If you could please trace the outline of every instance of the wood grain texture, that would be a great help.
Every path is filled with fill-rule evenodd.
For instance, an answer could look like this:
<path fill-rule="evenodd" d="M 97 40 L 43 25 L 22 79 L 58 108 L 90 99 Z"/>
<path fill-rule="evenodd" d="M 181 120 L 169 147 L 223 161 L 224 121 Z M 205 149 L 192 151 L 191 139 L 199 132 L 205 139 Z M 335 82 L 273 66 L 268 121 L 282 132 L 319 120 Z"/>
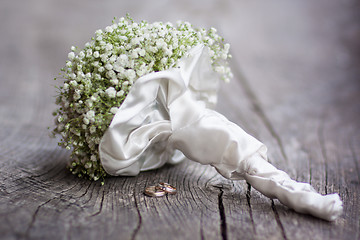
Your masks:
<path fill-rule="evenodd" d="M 229 0 L 193 1 L 68 1 L 30 0 L 21 2 L 5 0 L 0 3 L 0 221 L 0 239 L 360 239 L 360 233 L 360 44 L 359 2 L 354 0 L 340 1 L 331 0 L 309 1 L 233 1 Z M 71 175 L 66 167 L 70 154 L 57 146 L 56 140 L 48 137 L 47 127 L 52 125 L 52 113 L 55 92 L 53 79 L 63 65 L 71 45 L 82 46 L 92 35 L 95 30 L 107 26 L 114 16 L 122 16 L 129 12 L 135 20 L 166 21 L 187 20 L 198 26 L 215 26 L 232 46 L 234 80 L 220 87 L 218 110 L 268 146 L 270 162 L 286 172 L 296 180 L 309 182 L 322 194 L 338 192 L 344 203 L 344 214 L 336 221 L 331 223 L 289 210 L 277 201 L 268 199 L 242 181 L 235 182 L 224 179 L 213 168 L 188 161 L 176 166 L 166 166 L 158 170 L 142 173 L 136 177 L 108 177 L 104 186 Z M 143 195 L 144 187 L 160 181 L 166 181 L 176 186 L 179 193 L 162 198 L 150 198 Z"/>

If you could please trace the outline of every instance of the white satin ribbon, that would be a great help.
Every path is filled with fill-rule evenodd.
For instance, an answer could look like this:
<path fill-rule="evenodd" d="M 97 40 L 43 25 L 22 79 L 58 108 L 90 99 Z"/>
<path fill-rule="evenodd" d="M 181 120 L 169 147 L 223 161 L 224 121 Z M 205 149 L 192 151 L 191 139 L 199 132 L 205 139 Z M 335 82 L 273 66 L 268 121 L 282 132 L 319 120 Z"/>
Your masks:
<path fill-rule="evenodd" d="M 266 161 L 266 147 L 239 127 L 212 109 L 215 105 L 217 99 L 218 77 L 213 71 L 211 66 L 207 48 L 200 45 L 191 50 L 188 56 L 181 59 L 179 67 L 159 72 L 151 73 L 138 79 L 132 87 L 125 100 L 111 122 L 100 143 L 99 152 L 102 165 L 109 175 L 135 176 L 141 171 L 158 168 L 167 163 L 178 163 L 184 159 L 184 155 L 188 158 L 199 163 L 212 165 L 224 177 L 235 180 L 244 179 L 249 182 L 252 186 L 270 198 L 278 198 L 282 203 L 299 212 L 306 213 L 328 220 L 335 220 L 342 211 L 342 203 L 337 194 L 323 196 L 315 192 L 309 184 L 295 182 L 285 173 L 277 169 Z"/>
<path fill-rule="evenodd" d="M 263 159 L 260 155 L 256 153 L 248 159 L 246 161 L 246 169 L 245 180 L 255 188 L 269 198 L 277 198 L 282 203 L 300 213 L 306 213 L 330 221 L 334 221 L 342 212 L 342 202 L 337 194 L 321 195 L 316 192 L 312 186 L 306 183 L 298 182 L 293 180 L 284 172 L 275 168 L 275 167 Z"/>

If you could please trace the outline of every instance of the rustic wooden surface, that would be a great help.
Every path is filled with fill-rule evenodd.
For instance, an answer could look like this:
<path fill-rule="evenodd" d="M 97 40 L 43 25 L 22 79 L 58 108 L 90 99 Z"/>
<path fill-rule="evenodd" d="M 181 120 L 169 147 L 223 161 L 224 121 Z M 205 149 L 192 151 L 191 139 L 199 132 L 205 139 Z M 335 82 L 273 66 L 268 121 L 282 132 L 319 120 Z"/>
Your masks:
<path fill-rule="evenodd" d="M 2 0 L 0 4 L 0 239 L 360 239 L 360 52 L 359 2 L 354 0 L 284 1 L 226 1 L 222 0 L 200 1 L 64 1 L 36 0 L 18 1 Z M 215 26 L 232 46 L 234 79 L 230 84 L 221 86 L 218 110 L 268 145 L 270 162 L 288 172 L 292 178 L 310 183 L 322 194 L 338 192 L 344 202 L 344 212 L 338 220 L 331 223 L 292 211 L 282 205 L 263 196 L 242 181 L 234 182 L 224 179 L 211 168 L 188 161 L 176 166 L 167 166 L 155 171 L 145 172 L 136 177 L 116 177 L 107 179 L 105 185 L 74 177 L 66 169 L 69 153 L 57 147 L 56 141 L 48 137 L 47 127 L 52 125 L 51 113 L 54 108 L 54 78 L 63 65 L 71 45 L 82 46 L 92 35 L 95 30 L 109 25 L 114 16 L 124 16 L 128 11 L 136 20 L 161 21 L 187 20 L 198 26 Z M 156 199 L 143 196 L 144 187 L 160 181 L 165 181 L 175 185 L 179 191 L 176 195 Z"/>

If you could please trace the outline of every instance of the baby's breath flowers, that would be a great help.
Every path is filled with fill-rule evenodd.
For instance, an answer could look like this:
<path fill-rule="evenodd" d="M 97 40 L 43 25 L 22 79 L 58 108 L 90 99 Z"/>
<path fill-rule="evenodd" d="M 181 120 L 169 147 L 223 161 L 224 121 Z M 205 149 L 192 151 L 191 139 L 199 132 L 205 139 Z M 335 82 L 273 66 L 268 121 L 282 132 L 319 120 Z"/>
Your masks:
<path fill-rule="evenodd" d="M 70 168 L 73 174 L 80 176 L 85 176 L 93 180 L 97 180 L 105 177 L 106 173 L 101 165 L 98 152 L 98 147 L 101 139 L 117 111 L 126 97 L 136 79 L 152 72 L 165 70 L 176 66 L 180 58 L 185 55 L 193 47 L 199 44 L 209 47 L 211 60 L 214 71 L 226 82 L 233 76 L 227 63 L 229 56 L 229 44 L 225 43 L 213 27 L 208 30 L 194 28 L 188 22 L 179 22 L 175 25 L 168 23 L 156 22 L 151 24 L 145 21 L 136 24 L 128 15 L 126 18 L 114 19 L 112 25 L 107 27 L 103 30 L 97 30 L 91 41 L 86 43 L 82 51 L 72 46 L 65 66 L 62 70 L 63 85 L 58 87 L 59 93 L 56 100 L 59 107 L 54 113 L 56 117 L 56 126 L 52 133 L 61 135 L 59 145 L 67 149 L 72 150 Z"/>

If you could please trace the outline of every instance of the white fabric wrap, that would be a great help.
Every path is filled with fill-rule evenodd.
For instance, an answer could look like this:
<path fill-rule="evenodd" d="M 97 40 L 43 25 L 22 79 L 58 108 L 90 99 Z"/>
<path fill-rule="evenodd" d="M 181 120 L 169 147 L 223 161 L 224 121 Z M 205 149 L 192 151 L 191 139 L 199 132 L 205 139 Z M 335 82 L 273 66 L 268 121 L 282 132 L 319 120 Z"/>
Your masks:
<path fill-rule="evenodd" d="M 337 194 L 323 196 L 315 192 L 309 184 L 296 182 L 290 179 L 286 173 L 279 170 L 267 162 L 266 147 L 239 127 L 212 109 L 215 105 L 217 100 L 218 76 L 212 69 L 207 48 L 199 45 L 189 51 L 188 56 L 182 58 L 177 68 L 151 73 L 140 78 L 135 82 L 104 135 L 100 143 L 99 152 L 102 165 L 108 174 L 116 176 L 135 176 L 141 171 L 158 168 L 167 163 L 178 163 L 184 159 L 184 155 L 188 158 L 199 163 L 212 165 L 222 175 L 226 178 L 235 180 L 244 179 L 249 182 L 252 186 L 270 198 L 278 198 L 282 203 L 299 212 L 306 213 L 328 220 L 334 220 L 342 213 L 342 203 Z"/>

